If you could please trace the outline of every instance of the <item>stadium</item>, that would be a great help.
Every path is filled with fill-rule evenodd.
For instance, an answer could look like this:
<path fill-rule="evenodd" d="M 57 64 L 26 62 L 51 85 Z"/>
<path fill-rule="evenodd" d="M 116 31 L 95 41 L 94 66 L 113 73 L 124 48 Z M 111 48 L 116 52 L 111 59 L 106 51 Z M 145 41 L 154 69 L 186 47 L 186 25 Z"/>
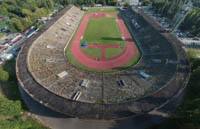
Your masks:
<path fill-rule="evenodd" d="M 75 117 L 90 119 L 117 119 L 147 113 L 153 111 L 160 111 L 162 110 L 169 111 L 177 107 L 177 100 L 183 97 L 189 78 L 190 67 L 187 56 L 183 49 L 179 40 L 168 32 L 165 32 L 163 28 L 151 18 L 146 15 L 137 7 L 131 7 L 127 9 L 105 8 L 91 9 L 91 11 L 85 12 L 74 6 L 68 6 L 56 16 L 45 26 L 39 30 L 37 34 L 28 39 L 21 50 L 17 59 L 16 68 L 16 72 L 20 87 L 35 100 L 46 107 L 63 114 Z"/>

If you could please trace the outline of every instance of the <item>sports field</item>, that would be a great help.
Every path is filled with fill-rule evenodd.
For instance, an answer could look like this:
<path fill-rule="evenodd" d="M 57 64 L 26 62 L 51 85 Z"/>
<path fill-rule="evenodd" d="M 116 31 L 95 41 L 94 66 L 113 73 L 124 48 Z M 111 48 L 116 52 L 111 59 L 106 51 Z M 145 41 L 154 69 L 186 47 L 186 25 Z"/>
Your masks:
<path fill-rule="evenodd" d="M 137 48 L 122 19 L 118 14 L 117 10 L 114 8 L 91 8 L 88 12 L 84 17 L 77 31 L 72 40 L 68 46 L 67 51 L 67 56 L 71 63 L 86 70 L 93 71 L 101 72 L 121 70 L 122 68 L 126 68 L 136 64 L 140 57 L 140 54 Z"/>
<path fill-rule="evenodd" d="M 113 18 L 99 18 L 89 19 L 88 24 L 83 37 L 83 40 L 81 40 L 81 43 L 86 43 L 89 45 L 95 44 L 96 45 L 118 45 L 121 47 L 117 48 L 105 48 L 105 56 L 107 59 L 118 55 L 124 51 L 126 47 L 126 42 L 120 37 L 122 37 L 115 17 L 111 17 Z M 101 57 L 101 49 L 99 48 L 92 48 L 82 47 L 81 49 L 90 56 L 93 57 L 100 59 Z"/>

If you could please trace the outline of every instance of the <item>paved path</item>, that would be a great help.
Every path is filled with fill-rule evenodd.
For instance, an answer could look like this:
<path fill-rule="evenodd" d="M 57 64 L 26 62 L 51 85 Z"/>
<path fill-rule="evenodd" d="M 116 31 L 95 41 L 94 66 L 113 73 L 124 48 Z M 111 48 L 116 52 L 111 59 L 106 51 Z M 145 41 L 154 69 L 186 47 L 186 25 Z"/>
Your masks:
<path fill-rule="evenodd" d="M 138 54 L 138 51 L 133 41 L 131 36 L 128 31 L 125 24 L 120 16 L 117 16 L 118 25 L 120 29 L 121 34 L 126 42 L 126 47 L 124 51 L 119 55 L 110 59 L 107 59 L 103 58 L 103 60 L 97 60 L 93 57 L 88 56 L 88 55 L 81 50 L 80 46 L 80 42 L 81 38 L 84 34 L 85 30 L 87 26 L 88 20 L 91 17 L 102 17 L 105 15 L 102 13 L 100 14 L 95 15 L 93 14 L 89 14 L 85 15 L 81 24 L 75 36 L 71 46 L 70 49 L 75 59 L 80 63 L 90 68 L 99 69 L 103 70 L 108 69 L 116 68 L 124 65 L 131 60 L 134 55 Z M 103 49 L 103 56 L 105 52 Z"/>

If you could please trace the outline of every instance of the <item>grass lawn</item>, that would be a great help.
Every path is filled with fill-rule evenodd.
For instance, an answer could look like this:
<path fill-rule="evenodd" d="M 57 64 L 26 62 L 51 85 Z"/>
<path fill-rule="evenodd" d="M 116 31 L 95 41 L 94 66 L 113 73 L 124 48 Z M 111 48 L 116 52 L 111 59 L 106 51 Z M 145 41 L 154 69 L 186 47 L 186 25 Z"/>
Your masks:
<path fill-rule="evenodd" d="M 89 14 L 97 12 L 107 12 L 118 13 L 118 10 L 115 8 L 89 8 L 88 13 Z"/>
<path fill-rule="evenodd" d="M 123 39 L 122 41 L 120 30 L 117 22 L 116 23 L 116 18 L 100 18 L 96 19 L 89 19 L 87 27 L 84 34 L 83 40 L 81 40 L 81 43 L 85 42 L 89 44 L 93 44 L 108 45 L 120 45 L 120 48 L 107 48 L 106 51 L 106 58 L 110 58 L 116 56 L 120 54 L 125 50 L 126 46 L 126 43 Z M 90 56 L 97 58 L 100 58 L 101 56 L 101 49 L 93 48 L 86 48 L 82 47 L 82 50 Z"/>
<path fill-rule="evenodd" d="M 121 53 L 125 50 L 126 46 L 127 45 L 121 45 L 121 48 L 106 48 L 105 51 L 105 57 L 108 58 L 114 57 L 118 55 L 120 54 L 118 53 Z"/>

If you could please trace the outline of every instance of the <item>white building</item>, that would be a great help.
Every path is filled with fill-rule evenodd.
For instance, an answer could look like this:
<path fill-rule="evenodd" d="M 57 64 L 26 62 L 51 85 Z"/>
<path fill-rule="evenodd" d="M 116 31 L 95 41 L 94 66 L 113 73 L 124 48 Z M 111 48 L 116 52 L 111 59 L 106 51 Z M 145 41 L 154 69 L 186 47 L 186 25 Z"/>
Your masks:
<path fill-rule="evenodd" d="M 128 0 L 126 1 L 130 3 L 130 5 L 139 5 L 139 0 Z"/>
<path fill-rule="evenodd" d="M 119 4 L 122 5 L 126 2 L 129 2 L 131 6 L 132 5 L 136 5 L 135 6 L 140 4 L 139 0 L 118 0 Z"/>

